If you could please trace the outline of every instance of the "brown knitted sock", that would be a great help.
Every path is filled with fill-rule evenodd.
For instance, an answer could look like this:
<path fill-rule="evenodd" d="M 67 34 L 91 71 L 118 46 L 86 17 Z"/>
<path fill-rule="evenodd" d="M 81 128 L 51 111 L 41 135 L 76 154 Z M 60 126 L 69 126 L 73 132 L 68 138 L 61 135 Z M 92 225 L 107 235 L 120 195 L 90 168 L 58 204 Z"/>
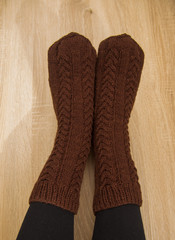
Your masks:
<path fill-rule="evenodd" d="M 94 213 L 101 210 L 131 203 L 141 206 L 142 202 L 141 190 L 136 169 L 130 153 L 130 147 L 128 129 L 128 123 L 135 99 L 140 79 L 144 58 L 144 53 L 138 44 L 127 34 L 121 34 L 123 35 L 109 37 L 101 42 L 99 47 L 96 71 L 97 72 L 95 105 L 94 122 L 94 149 L 96 161 L 95 180 Z"/>
<path fill-rule="evenodd" d="M 58 128 L 53 149 L 35 184 L 30 197 L 29 202 L 43 202 L 52 204 L 68 210 L 74 213 L 77 213 L 79 202 L 79 197 L 81 184 L 86 161 L 90 152 L 93 115 L 94 82 L 96 58 L 96 53 L 89 40 L 82 36 L 76 33 L 70 33 L 57 41 L 49 48 L 48 53 L 49 82 L 53 101 L 54 108 L 58 122 Z"/>

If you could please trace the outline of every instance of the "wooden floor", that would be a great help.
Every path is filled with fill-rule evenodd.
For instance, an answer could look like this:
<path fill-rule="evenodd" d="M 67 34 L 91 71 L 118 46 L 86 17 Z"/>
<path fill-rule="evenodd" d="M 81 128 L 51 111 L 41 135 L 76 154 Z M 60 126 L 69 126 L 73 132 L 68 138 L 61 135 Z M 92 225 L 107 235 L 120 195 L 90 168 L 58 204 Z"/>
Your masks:
<path fill-rule="evenodd" d="M 28 207 L 28 198 L 35 182 L 52 148 L 56 130 L 56 119 L 54 114 L 48 82 L 47 51 L 50 45 L 64 35 L 73 31 L 80 33 L 88 37 L 97 50 L 100 41 L 112 35 L 128 33 L 138 42 L 145 52 L 145 61 L 138 93 L 132 114 L 129 127 L 130 131 L 132 154 L 138 172 L 143 195 L 143 203 L 141 210 L 147 240 L 175 240 L 175 234 L 175 110 L 175 0 L 169 0 L 54 0 L 50 1 L 44 0 L 0 0 L 0 76 L 1 81 L 0 88 L 0 121 L 1 125 L 0 132 L 0 240 L 7 240 L 15 239 Z M 82 186 L 80 208 L 75 220 L 75 240 L 90 240 L 92 235 L 94 220 L 92 205 L 94 186 L 94 160 L 91 156 L 88 161 Z"/>

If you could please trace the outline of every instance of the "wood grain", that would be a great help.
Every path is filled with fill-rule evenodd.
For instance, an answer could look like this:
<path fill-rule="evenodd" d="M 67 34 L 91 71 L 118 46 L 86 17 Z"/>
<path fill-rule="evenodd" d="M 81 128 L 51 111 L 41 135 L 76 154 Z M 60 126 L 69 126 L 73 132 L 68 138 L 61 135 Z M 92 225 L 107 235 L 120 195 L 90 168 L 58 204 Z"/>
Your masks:
<path fill-rule="evenodd" d="M 5 240 L 15 239 L 28 207 L 28 198 L 34 184 L 52 148 L 56 129 L 56 119 L 54 114 L 48 82 L 47 51 L 50 45 L 64 35 L 73 31 L 79 32 L 89 38 L 97 50 L 100 41 L 108 36 L 129 33 L 141 46 L 145 53 L 145 61 L 140 86 L 132 114 L 129 127 L 130 131 L 132 154 L 138 170 L 143 196 L 143 205 L 141 209 L 146 236 L 148 240 L 171 240 L 175 239 L 175 158 L 175 80 L 175 4 L 174 0 L 91 0 L 0 0 L 0 74 L 1 78 L 0 91 L 0 149 L 1 153 L 0 164 L 0 239 Z M 88 161 L 81 193 L 81 199 L 79 212 L 75 219 L 75 240 L 91 240 L 94 223 L 94 217 L 92 211 L 92 205 L 94 186 L 94 159 L 91 155 Z"/>

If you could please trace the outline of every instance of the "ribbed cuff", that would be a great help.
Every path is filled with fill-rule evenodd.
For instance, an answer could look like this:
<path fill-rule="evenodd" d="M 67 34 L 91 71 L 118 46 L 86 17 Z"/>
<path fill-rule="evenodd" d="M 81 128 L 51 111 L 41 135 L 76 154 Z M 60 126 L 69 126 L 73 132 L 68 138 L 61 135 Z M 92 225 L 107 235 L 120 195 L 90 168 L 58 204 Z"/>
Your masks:
<path fill-rule="evenodd" d="M 109 184 L 99 188 L 96 192 L 95 195 L 93 204 L 93 208 L 94 214 L 99 211 L 127 204 L 135 204 L 139 206 L 143 205 L 142 204 L 142 195 L 140 185 L 137 181 L 136 183 L 118 184 L 109 185 Z"/>
<path fill-rule="evenodd" d="M 64 187 L 60 187 L 55 184 L 45 181 L 39 181 L 41 182 L 36 182 L 33 189 L 29 199 L 29 204 L 32 202 L 42 202 L 51 204 L 62 208 L 63 209 L 67 210 L 77 215 L 79 203 L 79 194 L 77 191 L 76 193 L 71 191 L 71 189 L 68 189 Z"/>

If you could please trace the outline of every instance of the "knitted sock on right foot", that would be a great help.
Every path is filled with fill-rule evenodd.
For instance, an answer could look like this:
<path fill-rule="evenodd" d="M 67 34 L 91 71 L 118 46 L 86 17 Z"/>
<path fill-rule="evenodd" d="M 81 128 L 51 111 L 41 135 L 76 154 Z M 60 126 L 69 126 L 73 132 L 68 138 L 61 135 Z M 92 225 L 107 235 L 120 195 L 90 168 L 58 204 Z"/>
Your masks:
<path fill-rule="evenodd" d="M 101 42 L 99 47 L 97 64 L 96 69 L 96 73 L 97 77 L 96 82 L 94 124 L 94 149 L 96 161 L 95 178 L 94 212 L 130 203 L 141 206 L 142 202 L 142 196 L 136 168 L 131 156 L 128 129 L 128 124 L 139 84 L 144 59 L 144 55 L 143 51 L 137 43 L 127 34 L 121 34 L 123 35 L 109 37 Z"/>

